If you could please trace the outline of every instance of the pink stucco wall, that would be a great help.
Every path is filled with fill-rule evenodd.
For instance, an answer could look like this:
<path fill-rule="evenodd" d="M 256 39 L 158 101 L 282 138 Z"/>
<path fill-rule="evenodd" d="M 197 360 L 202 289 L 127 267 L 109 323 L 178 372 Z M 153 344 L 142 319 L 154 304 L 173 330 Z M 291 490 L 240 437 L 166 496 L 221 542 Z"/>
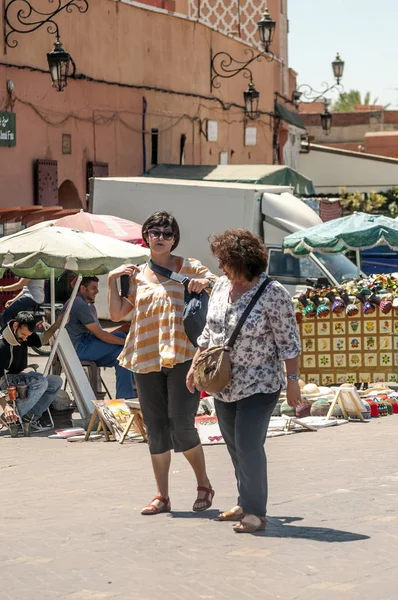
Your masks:
<path fill-rule="evenodd" d="M 221 89 L 210 92 L 210 52 L 226 51 L 243 59 L 246 45 L 194 21 L 111 0 L 91 0 L 88 14 L 59 14 L 58 19 L 63 44 L 76 62 L 77 73 L 108 82 L 101 83 L 84 80 L 71 80 L 63 93 L 56 92 L 51 86 L 49 74 L 4 65 L 30 66 L 47 70 L 46 54 L 51 48 L 53 39 L 43 30 L 17 37 L 19 46 L 4 53 L 0 43 L 0 111 L 10 106 L 5 84 L 10 78 L 14 83 L 13 109 L 17 116 L 17 145 L 13 148 L 0 147 L 0 206 L 27 205 L 34 203 L 33 162 L 38 159 L 58 160 L 58 185 L 71 181 L 62 190 L 76 188 L 81 204 L 85 207 L 87 161 L 108 163 L 110 176 L 134 176 L 143 172 L 142 114 L 143 96 L 147 101 L 146 135 L 146 165 L 151 166 L 151 128 L 159 129 L 159 162 L 180 163 L 180 135 L 186 135 L 185 163 L 190 164 L 218 164 L 220 152 L 228 152 L 229 163 L 272 163 L 272 122 L 267 114 L 249 125 L 257 126 L 257 146 L 244 147 L 244 129 L 246 122 L 242 109 L 235 107 L 225 110 L 214 100 L 145 89 L 133 89 L 109 84 L 116 83 L 155 87 L 185 94 L 216 95 L 226 103 L 243 104 L 243 92 L 248 82 L 242 75 L 221 82 Z M 273 111 L 274 92 L 280 88 L 282 66 L 277 62 L 263 62 L 253 63 L 254 82 L 260 94 L 260 108 L 265 111 Z M 218 120 L 218 142 L 208 142 L 203 134 L 206 119 Z M 70 155 L 62 154 L 62 134 L 72 135 L 72 151 Z M 271 0 L 277 18 L 277 0 Z M 278 33 L 273 50 L 278 54 Z"/>

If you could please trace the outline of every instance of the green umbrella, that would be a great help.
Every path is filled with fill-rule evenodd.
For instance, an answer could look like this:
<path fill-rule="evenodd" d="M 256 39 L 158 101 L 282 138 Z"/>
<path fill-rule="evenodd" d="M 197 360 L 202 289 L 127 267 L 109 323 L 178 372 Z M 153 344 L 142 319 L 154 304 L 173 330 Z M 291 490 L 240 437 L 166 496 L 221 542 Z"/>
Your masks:
<path fill-rule="evenodd" d="M 379 245 L 387 245 L 394 250 L 398 251 L 398 222 L 388 217 L 363 213 L 353 213 L 352 215 L 329 221 L 305 230 L 295 232 L 284 239 L 283 246 L 284 252 L 297 257 L 307 256 L 314 251 L 327 254 L 340 253 L 345 253 L 351 250 L 356 252 L 358 272 L 360 268 L 360 251 L 372 248 Z"/>

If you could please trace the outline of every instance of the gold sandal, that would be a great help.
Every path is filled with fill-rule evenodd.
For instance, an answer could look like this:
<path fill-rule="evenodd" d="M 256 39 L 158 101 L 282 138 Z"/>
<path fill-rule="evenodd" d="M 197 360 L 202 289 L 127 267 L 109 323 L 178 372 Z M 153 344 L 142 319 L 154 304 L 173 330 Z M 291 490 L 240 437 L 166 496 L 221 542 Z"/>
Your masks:
<path fill-rule="evenodd" d="M 259 531 L 264 531 L 266 527 L 267 522 L 265 517 L 256 517 L 259 521 L 258 525 L 252 524 L 254 523 L 247 522 L 246 523 L 244 519 L 239 523 L 232 528 L 237 533 L 253 533 Z"/>
<path fill-rule="evenodd" d="M 233 510 L 229 510 L 221 513 L 217 516 L 215 520 L 222 522 L 232 521 L 233 522 L 239 521 L 243 519 L 245 515 L 243 511 L 237 512 Z"/>

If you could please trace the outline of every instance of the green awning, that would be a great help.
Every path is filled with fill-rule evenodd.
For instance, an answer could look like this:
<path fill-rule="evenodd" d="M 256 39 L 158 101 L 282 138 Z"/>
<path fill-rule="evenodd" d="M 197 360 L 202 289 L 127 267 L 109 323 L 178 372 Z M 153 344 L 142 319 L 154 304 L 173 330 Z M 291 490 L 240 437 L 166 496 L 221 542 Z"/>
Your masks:
<path fill-rule="evenodd" d="M 156 178 L 198 180 L 224 182 L 230 183 L 255 184 L 290 186 L 293 188 L 296 195 L 315 195 L 316 193 L 312 181 L 297 171 L 284 165 L 178 165 L 162 164 L 154 167 L 145 175 Z"/>
<path fill-rule="evenodd" d="M 276 112 L 282 120 L 292 125 L 301 129 L 306 130 L 305 124 L 303 120 L 297 113 L 290 110 L 284 105 L 280 103 L 276 103 Z"/>
<path fill-rule="evenodd" d="M 378 215 L 356 212 L 347 216 L 325 222 L 305 230 L 297 231 L 284 238 L 283 247 L 285 252 L 298 257 L 307 256 L 312 252 L 318 252 L 326 254 L 338 254 L 353 250 L 364 250 L 373 248 L 379 245 L 388 245 L 393 251 L 398 251 L 398 221 L 383 215 Z"/>

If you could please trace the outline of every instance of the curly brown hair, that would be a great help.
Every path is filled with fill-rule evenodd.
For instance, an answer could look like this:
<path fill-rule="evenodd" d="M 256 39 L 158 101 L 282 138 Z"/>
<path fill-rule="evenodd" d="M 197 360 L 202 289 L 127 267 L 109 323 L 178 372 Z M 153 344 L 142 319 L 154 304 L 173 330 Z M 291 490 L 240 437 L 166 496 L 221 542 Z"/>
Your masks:
<path fill-rule="evenodd" d="M 267 269 L 268 255 L 267 250 L 261 238 L 253 234 L 247 229 L 240 228 L 225 231 L 224 233 L 214 236 L 210 240 L 212 254 L 219 260 L 222 265 L 227 267 L 236 274 L 243 276 L 249 281 L 258 276 Z"/>

